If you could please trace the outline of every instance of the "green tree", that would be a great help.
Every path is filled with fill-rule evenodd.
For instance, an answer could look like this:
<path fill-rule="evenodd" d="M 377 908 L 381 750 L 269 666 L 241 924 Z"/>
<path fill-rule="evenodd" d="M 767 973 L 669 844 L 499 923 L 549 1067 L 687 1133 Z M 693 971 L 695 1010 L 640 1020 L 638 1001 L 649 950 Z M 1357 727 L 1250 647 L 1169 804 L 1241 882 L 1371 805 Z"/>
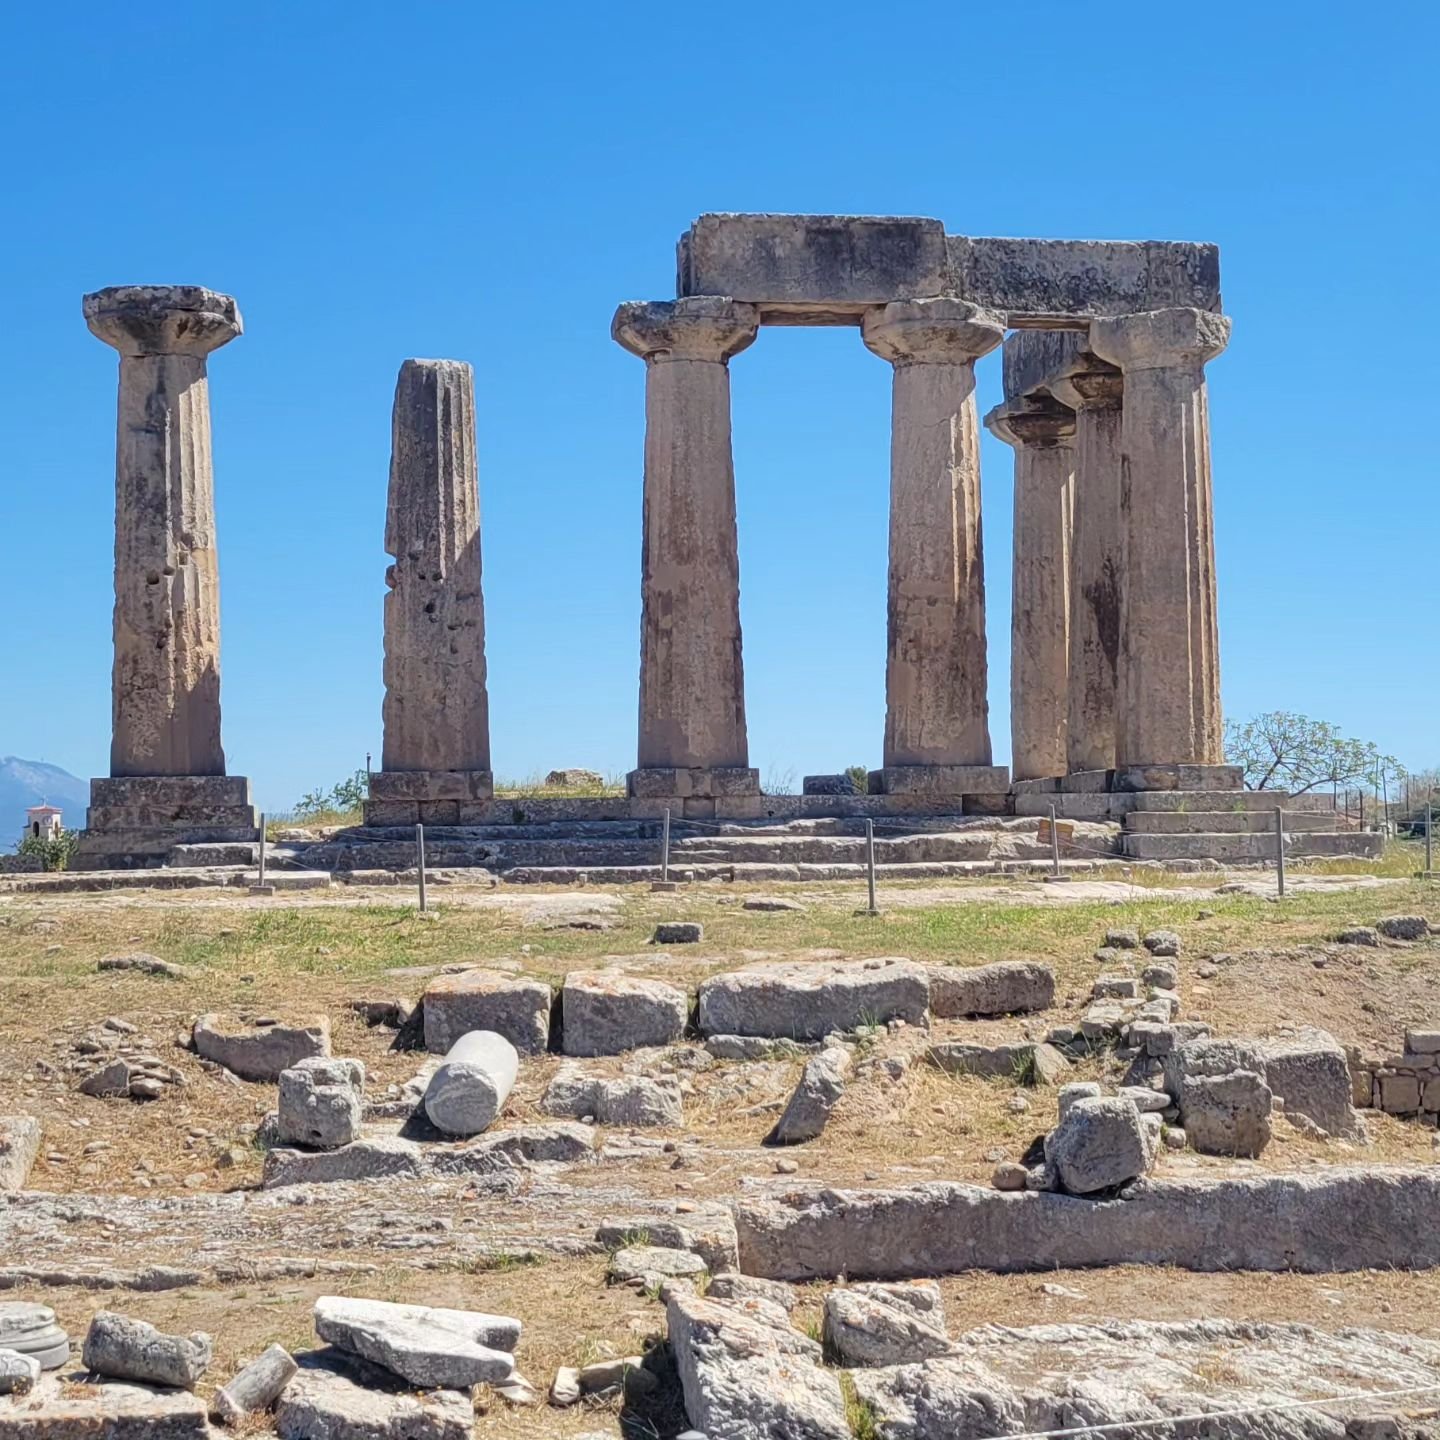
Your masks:
<path fill-rule="evenodd" d="M 1405 773 L 1394 757 L 1382 755 L 1374 743 L 1344 736 L 1335 725 L 1292 712 L 1275 710 L 1242 722 L 1229 721 L 1225 728 L 1225 753 L 1230 763 L 1242 766 L 1247 790 L 1284 790 L 1296 795 L 1323 785 L 1373 784 L 1377 791 Z"/>

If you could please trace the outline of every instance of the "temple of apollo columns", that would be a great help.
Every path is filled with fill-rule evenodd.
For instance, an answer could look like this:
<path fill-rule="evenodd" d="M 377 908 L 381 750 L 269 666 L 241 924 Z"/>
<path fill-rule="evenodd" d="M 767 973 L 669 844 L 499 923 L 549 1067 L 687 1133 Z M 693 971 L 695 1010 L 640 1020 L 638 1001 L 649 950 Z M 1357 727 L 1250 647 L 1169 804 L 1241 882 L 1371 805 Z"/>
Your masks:
<path fill-rule="evenodd" d="M 1028 816 L 1103 822 L 1111 851 L 1137 858 L 1256 858 L 1269 842 L 1222 753 L 1215 556 L 1206 367 L 1227 345 L 1216 246 L 1199 243 L 1023 240 L 951 235 L 938 220 L 904 217 L 704 214 L 680 237 L 675 298 L 624 302 L 614 314 L 611 337 L 645 366 L 637 752 L 623 797 L 495 799 L 491 757 L 473 370 L 461 360 L 404 360 L 396 382 L 384 530 L 382 747 L 362 825 L 292 857 L 302 867 L 341 869 L 412 864 L 414 826 L 428 825 L 445 864 L 505 867 L 505 849 L 583 864 L 648 863 L 659 820 L 792 841 L 791 822 L 825 820 L 837 837 L 869 816 L 915 838 Z M 198 287 L 115 287 L 84 298 L 86 323 L 119 353 L 112 773 L 94 781 L 79 868 L 246 862 L 259 836 L 248 780 L 227 774 L 220 736 L 219 602 L 206 357 L 243 332 L 236 300 Z M 729 367 L 773 325 L 847 326 L 890 371 L 891 410 L 885 723 L 863 792 L 844 775 L 807 776 L 802 795 L 763 795 L 748 749 Z M 1013 452 L 1010 767 L 993 763 L 979 455 L 982 424 Z M 1336 834 L 1333 819 L 1296 813 L 1305 853 L 1365 853 L 1374 836 Z M 1003 376 L 1003 402 L 980 417 L 975 366 L 993 353 Z M 567 843 L 554 827 L 585 823 Z"/>

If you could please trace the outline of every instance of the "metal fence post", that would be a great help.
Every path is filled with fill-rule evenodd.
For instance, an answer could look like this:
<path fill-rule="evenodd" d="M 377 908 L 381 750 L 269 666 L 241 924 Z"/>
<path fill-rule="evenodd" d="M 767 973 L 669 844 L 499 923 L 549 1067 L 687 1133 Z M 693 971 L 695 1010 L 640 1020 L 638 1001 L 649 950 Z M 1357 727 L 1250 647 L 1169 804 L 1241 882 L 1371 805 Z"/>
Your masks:
<path fill-rule="evenodd" d="M 266 847 L 267 843 L 266 830 L 266 818 L 265 813 L 261 812 L 259 818 L 259 827 L 260 831 L 259 840 L 258 885 L 264 886 L 266 882 Z"/>
<path fill-rule="evenodd" d="M 669 807 L 664 810 L 662 826 L 661 882 L 669 883 L 671 811 Z"/>
<path fill-rule="evenodd" d="M 1432 803 L 1427 801 L 1425 812 L 1425 869 L 1428 874 L 1433 874 L 1434 869 L 1433 858 L 1433 808 Z"/>
<path fill-rule="evenodd" d="M 1274 811 L 1275 821 L 1276 849 L 1276 861 L 1278 896 L 1285 896 L 1285 861 L 1283 815 L 1283 807 L 1277 806 Z"/>
<path fill-rule="evenodd" d="M 1060 874 L 1060 856 L 1056 810 L 1054 805 L 1049 805 L 1049 814 L 1051 841 L 1052 878 L 1058 878 Z"/>
<path fill-rule="evenodd" d="M 423 823 L 416 823 L 416 830 L 419 911 L 425 914 L 427 907 L 426 863 Z"/>
<path fill-rule="evenodd" d="M 876 891 L 876 866 L 873 819 L 867 817 L 865 821 L 865 835 L 868 893 L 868 908 L 870 915 L 878 914 Z"/>

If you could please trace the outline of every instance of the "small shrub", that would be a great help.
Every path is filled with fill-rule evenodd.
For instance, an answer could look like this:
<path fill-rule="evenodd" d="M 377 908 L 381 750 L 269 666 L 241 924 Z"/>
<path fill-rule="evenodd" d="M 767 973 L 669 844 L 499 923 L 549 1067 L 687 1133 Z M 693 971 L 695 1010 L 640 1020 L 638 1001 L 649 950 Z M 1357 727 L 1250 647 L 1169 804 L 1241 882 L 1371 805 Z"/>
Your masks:
<path fill-rule="evenodd" d="M 45 871 L 66 871 L 78 840 L 77 832 L 63 829 L 53 837 L 27 836 L 17 845 L 17 854 L 39 857 Z"/>

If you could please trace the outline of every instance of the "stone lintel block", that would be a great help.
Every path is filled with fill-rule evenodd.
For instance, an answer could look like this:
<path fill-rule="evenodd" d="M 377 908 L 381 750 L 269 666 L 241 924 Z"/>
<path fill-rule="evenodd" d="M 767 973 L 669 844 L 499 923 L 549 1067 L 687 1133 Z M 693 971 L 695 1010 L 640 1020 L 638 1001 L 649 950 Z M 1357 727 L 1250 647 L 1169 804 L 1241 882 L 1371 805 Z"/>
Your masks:
<path fill-rule="evenodd" d="M 1175 764 L 1129 764 L 1114 770 L 1111 788 L 1116 791 L 1125 792 L 1186 790 L 1193 791 L 1239 791 L 1243 789 L 1243 770 L 1240 766 L 1179 763 Z"/>
<path fill-rule="evenodd" d="M 946 241 L 942 222 L 919 217 L 713 213 L 700 216 L 680 239 L 677 254 L 677 295 L 728 296 L 760 307 L 762 323 L 857 324 L 867 308 L 903 299 L 948 294 Z"/>
<path fill-rule="evenodd" d="M 389 771 L 373 772 L 370 777 L 370 796 L 373 800 L 456 801 L 488 800 L 494 796 L 493 774 L 490 770 L 470 771 L 428 771 Z"/>
<path fill-rule="evenodd" d="M 87 325 L 96 336 L 125 355 L 189 354 L 202 356 L 243 334 L 243 322 L 235 298 L 197 286 L 113 286 L 83 296 L 82 309 Z"/>
<path fill-rule="evenodd" d="M 246 776 L 134 776 L 93 778 L 90 783 L 90 804 L 97 807 L 110 806 L 120 807 L 141 806 L 153 808 L 249 806 L 253 804 L 250 781 Z"/>
<path fill-rule="evenodd" d="M 869 772 L 870 793 L 957 797 L 975 795 L 1005 795 L 1010 789 L 1010 779 L 1007 767 L 978 765 L 906 765 L 886 767 Z"/>
<path fill-rule="evenodd" d="M 758 770 L 746 767 L 654 767 L 634 770 L 627 775 L 627 794 L 634 799 L 713 798 L 723 796 L 759 796 L 760 790 Z"/>
<path fill-rule="evenodd" d="M 1007 336 L 1002 347 L 1003 395 L 1007 406 L 1043 387 L 1048 380 L 1068 367 L 1085 349 L 1088 336 L 1084 329 L 1021 329 Z"/>
<path fill-rule="evenodd" d="M 1066 318 L 1119 315 L 1182 306 L 1217 312 L 1221 307 L 1218 246 L 1212 244 L 1150 241 L 1130 242 L 951 236 L 947 237 L 951 291 L 976 304 L 1009 313 L 1011 324 L 1063 324 Z"/>

